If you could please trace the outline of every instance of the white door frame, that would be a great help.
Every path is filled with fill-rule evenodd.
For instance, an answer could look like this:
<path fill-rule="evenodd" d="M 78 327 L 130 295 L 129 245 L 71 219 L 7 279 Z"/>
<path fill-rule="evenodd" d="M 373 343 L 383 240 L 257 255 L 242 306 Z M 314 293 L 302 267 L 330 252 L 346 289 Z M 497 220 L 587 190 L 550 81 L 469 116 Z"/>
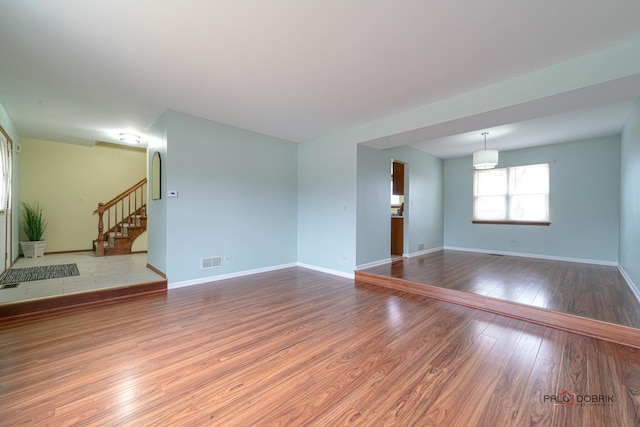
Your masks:
<path fill-rule="evenodd" d="M 5 259 L 0 259 L 0 264 L 3 272 L 10 268 L 13 260 L 12 255 L 12 209 L 11 202 L 12 180 L 12 140 L 3 128 L 0 125 L 0 214 L 2 217 L 0 220 L 0 257 Z"/>

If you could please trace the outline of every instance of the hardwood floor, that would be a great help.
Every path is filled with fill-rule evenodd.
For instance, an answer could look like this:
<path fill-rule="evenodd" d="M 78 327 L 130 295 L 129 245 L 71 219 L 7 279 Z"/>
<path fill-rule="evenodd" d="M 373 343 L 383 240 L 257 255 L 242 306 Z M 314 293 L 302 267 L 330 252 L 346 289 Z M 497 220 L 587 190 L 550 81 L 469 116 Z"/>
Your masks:
<path fill-rule="evenodd" d="M 444 250 L 414 258 L 404 259 L 356 272 L 356 279 L 379 285 L 410 292 L 543 324 L 640 348 L 640 303 L 616 267 L 508 256 L 495 256 L 488 254 Z"/>
<path fill-rule="evenodd" d="M 202 426 L 336 426 L 340 425 L 457 426 L 640 426 L 640 350 L 415 295 L 355 282 L 300 268 L 293 268 L 123 300 L 0 321 L 0 424 L 11 426 L 125 425 Z M 574 405 L 555 405 L 551 398 L 568 389 Z"/>
<path fill-rule="evenodd" d="M 559 261 L 537 259 L 447 250 L 443 250 L 419 257 L 406 259 L 365 270 L 373 273 L 480 295 L 595 319 L 607 322 L 640 328 L 640 304 L 616 267 Z"/>

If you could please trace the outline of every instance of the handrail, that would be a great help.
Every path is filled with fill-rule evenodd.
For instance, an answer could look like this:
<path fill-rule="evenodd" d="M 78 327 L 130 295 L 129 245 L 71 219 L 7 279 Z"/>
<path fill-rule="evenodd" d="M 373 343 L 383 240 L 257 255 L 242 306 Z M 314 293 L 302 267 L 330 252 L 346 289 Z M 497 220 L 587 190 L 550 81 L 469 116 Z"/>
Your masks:
<path fill-rule="evenodd" d="M 123 199 L 130 194 L 147 183 L 147 178 L 145 177 L 139 182 L 112 199 L 108 202 L 102 204 L 104 210 L 108 209 L 113 206 L 118 202 Z M 98 213 L 99 207 L 93 212 L 94 214 Z"/>
<path fill-rule="evenodd" d="M 104 256 L 104 246 L 116 235 L 122 233 L 126 236 L 130 226 L 139 226 L 141 216 L 146 218 L 146 201 L 147 179 L 145 178 L 140 181 L 111 200 L 106 203 L 98 203 L 98 208 L 93 212 L 98 214 L 98 237 L 94 243 L 97 256 Z M 106 212 L 106 228 L 104 222 L 104 216 Z"/>

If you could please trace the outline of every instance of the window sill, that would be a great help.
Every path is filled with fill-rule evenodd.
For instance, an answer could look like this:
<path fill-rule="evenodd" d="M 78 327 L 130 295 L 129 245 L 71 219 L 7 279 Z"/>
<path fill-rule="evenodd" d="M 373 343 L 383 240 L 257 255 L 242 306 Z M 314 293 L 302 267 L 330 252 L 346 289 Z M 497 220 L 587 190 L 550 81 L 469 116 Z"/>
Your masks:
<path fill-rule="evenodd" d="M 472 224 L 483 224 L 506 225 L 517 225 L 540 226 L 550 226 L 552 222 L 544 222 L 522 221 L 494 221 L 476 220 L 472 220 Z"/>

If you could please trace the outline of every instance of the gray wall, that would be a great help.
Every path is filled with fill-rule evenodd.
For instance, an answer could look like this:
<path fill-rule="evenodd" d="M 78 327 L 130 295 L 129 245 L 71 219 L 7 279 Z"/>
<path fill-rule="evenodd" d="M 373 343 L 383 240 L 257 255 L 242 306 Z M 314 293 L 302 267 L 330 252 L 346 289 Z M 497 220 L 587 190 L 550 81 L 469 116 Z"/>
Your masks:
<path fill-rule="evenodd" d="M 418 252 L 418 244 L 424 244 L 424 250 L 443 247 L 443 161 L 426 153 L 410 147 L 401 147 L 384 150 L 378 150 L 360 145 L 358 149 L 357 186 L 357 265 L 381 262 L 390 258 L 390 179 L 392 159 L 405 163 L 405 214 L 404 225 L 405 229 L 404 254 L 408 255 Z"/>
<path fill-rule="evenodd" d="M 444 246 L 580 259 L 616 263 L 620 247 L 620 261 L 637 283 L 638 248 L 637 191 L 632 183 L 638 182 L 640 125 L 640 106 L 636 105 L 622 138 L 622 165 L 620 137 L 608 137 L 500 153 L 500 166 L 551 162 L 551 226 L 472 225 L 472 181 L 470 157 L 442 160 L 409 147 L 381 150 L 329 138 L 308 142 L 300 145 L 170 111 L 163 114 L 151 128 L 149 156 L 156 150 L 163 154 L 163 200 L 150 203 L 149 263 L 169 274 L 170 283 L 297 262 L 336 273 L 351 274 L 354 266 L 388 260 L 390 241 L 389 208 L 389 179 L 391 158 L 407 163 L 407 218 L 406 247 L 409 254 L 417 252 L 419 243 L 424 243 L 426 250 Z M 218 255 L 229 258 L 220 270 L 199 270 L 199 258 Z M 167 190 L 179 190 L 180 198 L 166 199 Z"/>
<path fill-rule="evenodd" d="M 345 142 L 339 138 L 323 138 L 316 140 L 299 144 L 298 169 L 298 261 L 302 264 L 352 277 L 355 266 L 356 252 L 356 186 L 357 144 Z"/>
<path fill-rule="evenodd" d="M 408 241 L 404 243 L 408 254 L 417 253 L 419 244 L 424 243 L 425 250 L 443 247 L 444 241 L 444 220 L 443 215 L 444 193 L 444 164 L 443 160 L 411 147 L 404 146 L 385 150 L 390 158 L 406 163 L 408 170 L 408 180 L 404 179 L 408 194 L 405 203 L 405 209 L 408 213 L 405 225 L 408 229 Z"/>
<path fill-rule="evenodd" d="M 391 167 L 389 154 L 383 151 L 358 144 L 357 177 L 357 228 L 356 232 L 357 244 L 356 264 L 360 265 L 390 259 L 390 173 Z"/>
<path fill-rule="evenodd" d="M 151 200 L 151 191 L 148 191 L 148 241 L 147 245 L 148 249 L 148 264 L 167 274 L 167 183 L 168 167 L 170 159 L 168 155 L 167 144 L 167 140 L 166 117 L 168 113 L 164 112 L 149 128 L 147 157 L 148 163 L 148 171 L 152 170 L 151 162 L 154 153 L 159 151 L 161 158 L 161 198 L 158 200 Z M 153 182 L 153 178 L 149 176 L 148 189 L 152 188 Z"/>
<path fill-rule="evenodd" d="M 616 264 L 618 260 L 618 223 L 620 200 L 620 137 L 607 137 L 583 141 L 570 142 L 527 149 L 501 152 L 499 167 L 550 162 L 550 214 L 551 226 L 494 225 L 472 224 L 472 161 L 470 157 L 445 160 L 445 189 L 444 204 L 445 226 L 445 246 L 587 260 Z"/>
<path fill-rule="evenodd" d="M 621 144 L 621 171 L 620 175 L 621 183 L 620 231 L 620 247 L 619 252 L 620 264 L 626 273 L 640 293 L 640 99 L 635 104 L 622 133 Z"/>
<path fill-rule="evenodd" d="M 166 205 L 166 270 L 170 283 L 179 282 L 295 263 L 297 250 L 297 144 L 290 142 L 175 112 L 165 112 L 167 143 L 166 184 L 163 188 L 163 198 Z M 201 258 L 223 256 L 223 268 L 201 270 L 200 266 Z M 165 198 L 169 190 L 178 191 L 179 198 Z"/>

